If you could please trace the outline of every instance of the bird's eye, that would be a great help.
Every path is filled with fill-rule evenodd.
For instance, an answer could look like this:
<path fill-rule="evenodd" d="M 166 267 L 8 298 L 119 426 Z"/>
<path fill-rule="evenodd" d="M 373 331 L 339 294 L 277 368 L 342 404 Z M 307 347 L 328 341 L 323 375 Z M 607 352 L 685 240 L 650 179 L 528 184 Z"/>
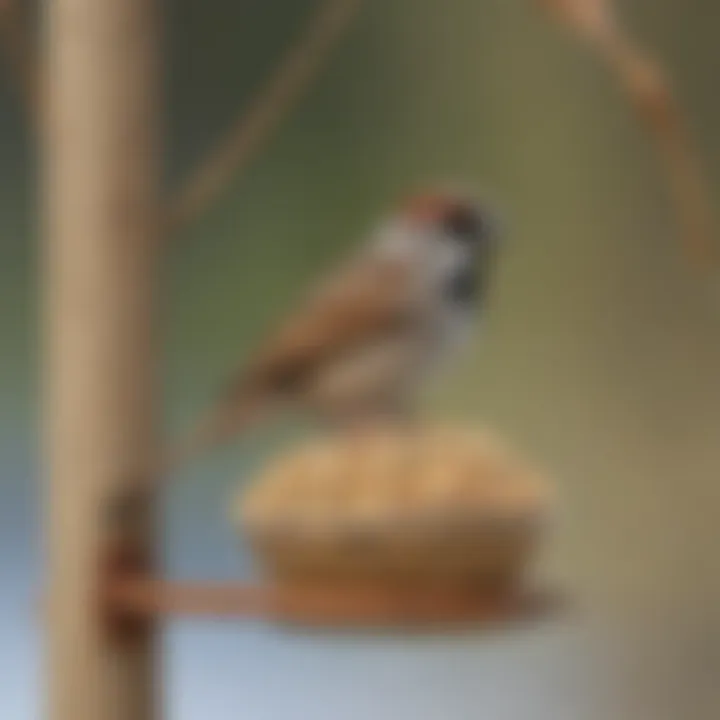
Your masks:
<path fill-rule="evenodd" d="M 479 241 L 482 239 L 485 233 L 484 221 L 480 214 L 476 209 L 468 207 L 455 207 L 448 212 L 444 219 L 443 223 L 445 231 L 454 237 L 466 242 Z"/>

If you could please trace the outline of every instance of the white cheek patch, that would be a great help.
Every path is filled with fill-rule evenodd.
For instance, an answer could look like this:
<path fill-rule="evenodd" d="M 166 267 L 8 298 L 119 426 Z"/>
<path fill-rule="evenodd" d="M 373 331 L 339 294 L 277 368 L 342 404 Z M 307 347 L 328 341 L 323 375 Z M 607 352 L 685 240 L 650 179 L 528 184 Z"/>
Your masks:
<path fill-rule="evenodd" d="M 453 241 L 441 234 L 437 234 L 432 240 L 431 251 L 430 255 L 434 276 L 441 280 L 453 275 L 457 271 L 472 263 L 472 257 L 470 251 L 459 243 Z"/>
<path fill-rule="evenodd" d="M 376 236 L 376 247 L 379 253 L 388 258 L 407 258 L 417 253 L 420 243 L 418 243 L 417 232 L 410 227 L 407 222 L 399 220 L 390 220 L 381 226 Z"/>
<path fill-rule="evenodd" d="M 375 237 L 374 249 L 380 256 L 390 259 L 399 259 L 405 261 L 418 261 L 425 270 L 426 276 L 432 283 L 437 282 L 442 284 L 447 278 L 474 261 L 470 250 L 438 230 L 420 228 L 400 219 L 391 219 L 380 227 Z"/>

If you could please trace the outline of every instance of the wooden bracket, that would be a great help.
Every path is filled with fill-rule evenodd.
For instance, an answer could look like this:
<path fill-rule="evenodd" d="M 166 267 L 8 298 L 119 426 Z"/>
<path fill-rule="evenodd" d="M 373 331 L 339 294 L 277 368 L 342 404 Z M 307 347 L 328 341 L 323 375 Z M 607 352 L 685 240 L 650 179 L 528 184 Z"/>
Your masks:
<path fill-rule="evenodd" d="M 126 579 L 148 575 L 151 566 L 148 558 L 140 549 L 124 543 L 115 543 L 108 549 L 100 577 L 99 599 L 101 616 L 111 637 L 117 641 L 125 643 L 137 642 L 146 637 L 152 626 L 152 617 L 134 611 L 130 608 L 113 600 L 113 587 L 119 582 L 124 583 Z"/>
<path fill-rule="evenodd" d="M 151 631 L 153 617 L 134 612 L 110 600 L 109 591 L 119 580 L 150 575 L 154 568 L 154 559 L 148 549 L 153 546 L 150 537 L 154 525 L 150 510 L 155 506 L 147 492 L 148 483 L 126 482 L 120 484 L 121 490 L 110 498 L 105 514 L 107 546 L 104 552 L 99 580 L 101 585 L 99 593 L 102 617 L 110 635 L 114 640 L 126 643 L 142 641 Z"/>

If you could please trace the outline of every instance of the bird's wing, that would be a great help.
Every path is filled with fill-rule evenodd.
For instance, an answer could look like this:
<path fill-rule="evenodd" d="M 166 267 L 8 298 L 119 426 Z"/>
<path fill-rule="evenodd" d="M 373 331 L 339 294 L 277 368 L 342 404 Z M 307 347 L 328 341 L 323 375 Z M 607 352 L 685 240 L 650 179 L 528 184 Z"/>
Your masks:
<path fill-rule="evenodd" d="M 352 265 L 332 278 L 330 282 L 320 289 L 299 312 L 291 316 L 258 352 L 231 388 L 231 392 L 236 398 L 253 392 L 286 394 L 301 389 L 304 381 L 326 362 L 361 345 L 371 342 L 413 320 L 418 309 L 414 291 L 413 276 L 407 264 L 398 260 L 368 258 Z"/>
<path fill-rule="evenodd" d="M 323 364 L 366 343 L 370 343 L 413 322 L 421 306 L 417 303 L 411 269 L 407 264 L 396 260 L 369 258 L 359 260 L 332 276 L 298 313 L 294 314 L 269 340 L 251 360 L 246 369 L 221 392 L 216 402 L 190 433 L 161 459 L 159 473 L 169 474 L 187 464 L 192 458 L 228 440 L 272 408 L 274 401 L 281 401 L 302 390 L 305 382 L 311 378 Z"/>

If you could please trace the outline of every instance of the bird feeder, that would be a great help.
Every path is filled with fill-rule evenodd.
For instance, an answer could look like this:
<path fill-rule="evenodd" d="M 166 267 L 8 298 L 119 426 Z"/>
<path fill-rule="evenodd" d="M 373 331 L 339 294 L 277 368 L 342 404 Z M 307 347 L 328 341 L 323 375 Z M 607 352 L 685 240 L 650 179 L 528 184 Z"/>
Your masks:
<path fill-rule="evenodd" d="M 261 567 L 260 579 L 251 584 L 213 586 L 169 583 L 146 574 L 131 555 L 117 555 L 108 570 L 104 599 L 120 633 L 142 624 L 144 620 L 167 613 L 234 616 L 259 615 L 279 622 L 310 625 L 413 626 L 416 630 L 428 624 L 487 623 L 524 618 L 539 608 L 540 594 L 527 583 L 528 571 L 536 553 L 549 510 L 550 495 L 546 482 L 512 450 L 491 434 L 451 428 L 378 426 L 303 443 L 275 459 L 239 498 L 234 516 L 240 533 L 253 549 Z"/>
<path fill-rule="evenodd" d="M 492 612 L 519 611 L 528 598 L 524 575 L 535 553 L 548 510 L 548 490 L 543 480 L 497 439 L 487 433 L 476 433 L 461 429 L 376 427 L 303 444 L 274 461 L 240 498 L 237 514 L 240 528 L 261 561 L 267 581 L 286 592 L 300 590 L 331 596 L 340 593 L 367 598 L 396 598 L 396 603 L 385 608 L 372 606 L 365 617 L 361 605 L 346 618 L 350 622 L 430 619 L 443 620 L 480 618 Z"/>

